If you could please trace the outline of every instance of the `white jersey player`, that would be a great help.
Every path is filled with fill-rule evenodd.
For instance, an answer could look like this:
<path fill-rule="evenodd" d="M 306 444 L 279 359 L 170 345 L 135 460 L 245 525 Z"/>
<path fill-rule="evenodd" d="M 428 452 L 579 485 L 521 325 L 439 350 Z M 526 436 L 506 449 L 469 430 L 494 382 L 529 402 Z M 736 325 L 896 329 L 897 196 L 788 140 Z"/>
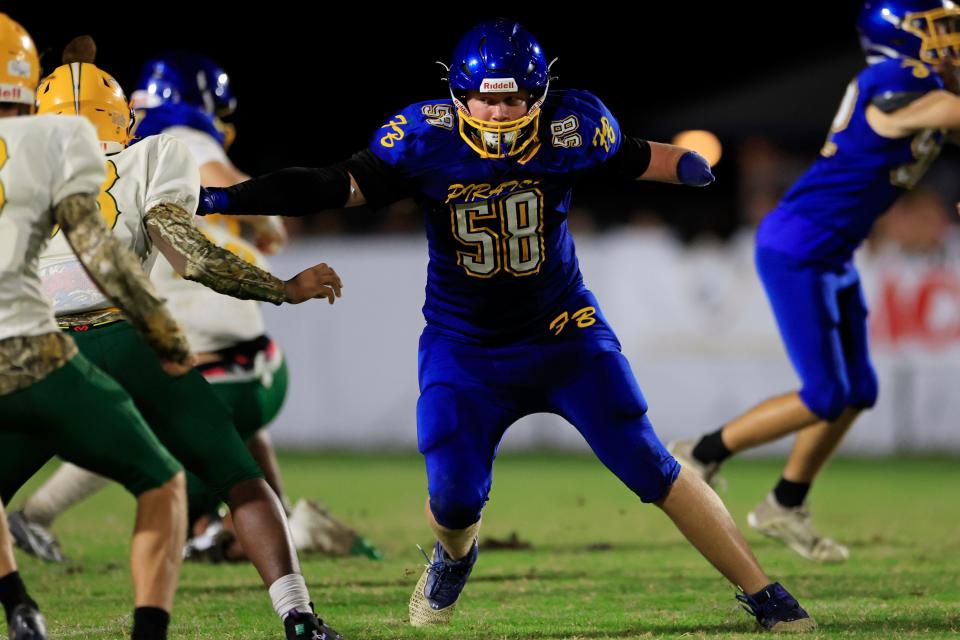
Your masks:
<path fill-rule="evenodd" d="M 49 301 L 43 296 L 37 268 L 39 255 L 57 223 L 85 268 L 115 304 L 122 308 L 163 360 L 167 373 L 181 375 L 189 371 L 193 361 L 185 339 L 135 260 L 106 230 L 97 213 L 95 197 L 104 178 L 104 169 L 94 130 L 85 119 L 31 116 L 39 70 L 38 54 L 27 31 L 0 12 L 0 495 L 7 499 L 49 458 L 56 454 L 116 479 L 137 497 L 138 511 L 130 559 L 135 586 L 134 638 L 165 638 L 178 576 L 185 515 L 184 480 L 181 466 L 155 438 L 127 395 L 116 382 L 79 354 L 73 340 L 58 329 Z M 26 592 L 8 549 L 6 517 L 0 527 L 0 595 L 12 638 L 46 639 L 45 623 Z"/>
<path fill-rule="evenodd" d="M 161 379 L 121 313 L 92 291 L 59 242 L 55 242 L 41 258 L 50 291 L 57 298 L 59 327 L 74 330 L 81 352 L 109 373 L 113 372 L 144 414 L 152 430 L 197 478 L 192 478 L 230 506 L 245 545 L 269 592 L 288 638 L 317 637 L 332 640 L 341 637 L 316 617 L 276 498 L 233 426 L 232 419 L 206 382 L 194 370 L 175 385 Z M 121 88 L 111 76 L 92 64 L 93 46 L 89 38 L 78 38 L 67 47 L 64 64 L 43 80 L 38 90 L 38 112 L 82 115 L 94 124 L 106 160 L 107 176 L 100 193 L 102 217 L 113 230 L 113 237 L 136 254 L 142 264 L 150 264 L 159 249 L 184 278 L 198 281 L 229 295 L 281 303 L 297 303 L 321 296 L 332 302 L 340 293 L 340 278 L 326 265 L 311 267 L 286 283 L 210 243 L 192 224 L 199 186 L 197 169 L 184 145 L 165 135 L 127 148 L 133 118 Z"/>

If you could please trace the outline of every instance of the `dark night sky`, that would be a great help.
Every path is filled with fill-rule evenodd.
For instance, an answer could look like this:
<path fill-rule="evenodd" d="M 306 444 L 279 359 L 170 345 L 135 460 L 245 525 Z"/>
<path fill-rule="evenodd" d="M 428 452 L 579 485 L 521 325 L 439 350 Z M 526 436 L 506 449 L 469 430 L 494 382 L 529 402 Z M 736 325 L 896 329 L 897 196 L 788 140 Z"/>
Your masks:
<path fill-rule="evenodd" d="M 466 13 L 467 3 L 396 2 L 374 7 L 358 3 L 337 3 L 337 19 L 310 19 L 301 5 L 280 1 L 255 5 L 271 7 L 242 13 L 216 12 L 176 2 L 53 7 L 38 1 L 2 0 L 2 9 L 23 24 L 33 35 L 48 71 L 57 65 L 63 45 L 76 34 L 89 33 L 99 42 L 98 65 L 114 75 L 130 94 L 146 57 L 171 48 L 197 49 L 217 59 L 231 76 L 239 106 L 234 119 L 239 135 L 230 153 L 237 165 L 253 175 L 288 165 L 316 166 L 338 161 L 365 145 L 370 132 L 407 103 L 447 95 L 436 60 L 446 60 L 458 37 L 477 20 L 506 14 L 522 22 L 536 35 L 549 57 L 560 57 L 553 71 L 560 78 L 553 86 L 589 89 L 602 98 L 630 134 L 664 140 L 683 128 L 713 128 L 728 146 L 754 131 L 787 139 L 805 153 L 816 154 L 847 82 L 861 65 L 854 23 L 859 4 L 829 1 L 769 4 L 764 11 L 742 9 L 748 2 L 664 3 L 635 2 L 631 10 L 612 10 L 612 3 L 580 3 L 576 9 L 516 2 L 521 9 Z M 722 212 L 725 227 L 735 224 L 735 164 L 729 159 L 717 166 L 718 183 L 705 193 L 679 195 L 679 209 L 703 208 L 709 221 Z M 618 194 L 631 201 L 639 190 L 658 207 L 672 206 L 678 194 L 674 188 L 634 186 Z M 314 12 L 330 11 L 328 3 L 310 3 Z"/>
<path fill-rule="evenodd" d="M 238 99 L 236 160 L 255 171 L 290 162 L 308 164 L 338 160 L 363 144 L 370 131 L 398 108 L 410 102 L 446 95 L 435 60 L 446 59 L 459 34 L 484 15 L 463 13 L 467 3 L 397 2 L 370 8 L 360 3 L 337 3 L 342 16 L 328 20 L 308 20 L 305 10 L 286 2 L 265 3 L 272 9 L 220 15 L 207 8 L 198 13 L 185 4 L 165 2 L 149 14 L 139 12 L 152 5 L 141 3 L 83 3 L 89 9 L 54 7 L 38 1 L 4 1 L 1 8 L 20 22 L 33 34 L 47 71 L 57 64 L 62 46 L 74 35 L 90 32 L 99 44 L 98 65 L 114 75 L 130 94 L 141 63 L 148 56 L 168 48 L 194 48 L 214 56 L 231 76 Z M 778 4 L 764 12 L 728 8 L 742 3 L 659 3 L 639 2 L 631 13 L 610 10 L 611 3 L 582 3 L 580 11 L 526 8 L 509 14 L 533 30 L 550 58 L 558 55 L 556 86 L 587 88 L 603 98 L 628 129 L 644 136 L 644 122 L 670 112 L 671 108 L 748 87 L 804 64 L 857 50 L 854 27 L 856 4 L 830 12 L 827 7 L 841 5 L 834 2 Z M 320 13 L 328 3 L 309 3 Z M 842 84 L 832 92 L 842 95 Z"/>

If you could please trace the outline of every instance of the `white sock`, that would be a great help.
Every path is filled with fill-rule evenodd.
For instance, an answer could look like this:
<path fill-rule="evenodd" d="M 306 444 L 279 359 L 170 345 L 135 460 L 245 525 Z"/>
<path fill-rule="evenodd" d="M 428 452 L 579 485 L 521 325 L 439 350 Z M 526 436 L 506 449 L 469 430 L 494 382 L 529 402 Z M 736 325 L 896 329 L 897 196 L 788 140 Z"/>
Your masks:
<path fill-rule="evenodd" d="M 309 594 L 303 577 L 299 574 L 289 574 L 276 580 L 268 589 L 275 610 L 282 621 L 294 607 L 303 613 L 311 611 Z"/>
<path fill-rule="evenodd" d="M 65 461 L 52 476 L 36 491 L 31 495 L 23 506 L 24 515 L 28 520 L 49 528 L 55 518 L 74 505 L 97 492 L 110 483 L 108 479 L 76 466 Z"/>

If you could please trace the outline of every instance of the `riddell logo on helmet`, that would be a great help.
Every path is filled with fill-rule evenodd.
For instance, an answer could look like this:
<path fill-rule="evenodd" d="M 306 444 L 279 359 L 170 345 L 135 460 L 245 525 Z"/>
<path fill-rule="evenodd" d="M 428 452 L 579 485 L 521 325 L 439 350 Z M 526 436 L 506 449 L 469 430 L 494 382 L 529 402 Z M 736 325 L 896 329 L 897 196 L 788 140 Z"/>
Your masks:
<path fill-rule="evenodd" d="M 0 102 L 21 102 L 26 97 L 28 97 L 23 91 L 21 87 L 14 85 L 0 85 Z"/>
<path fill-rule="evenodd" d="M 517 84 L 513 78 L 488 78 L 481 81 L 480 90 L 481 93 L 501 93 L 514 92 L 518 91 Z"/>

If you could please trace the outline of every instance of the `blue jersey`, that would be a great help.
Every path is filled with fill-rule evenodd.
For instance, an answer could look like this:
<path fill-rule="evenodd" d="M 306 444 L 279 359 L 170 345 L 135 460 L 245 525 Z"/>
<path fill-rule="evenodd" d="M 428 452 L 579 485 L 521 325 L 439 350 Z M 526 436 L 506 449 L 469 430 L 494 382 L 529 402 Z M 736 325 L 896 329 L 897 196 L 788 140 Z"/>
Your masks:
<path fill-rule="evenodd" d="M 584 288 L 567 220 L 573 186 L 585 173 L 597 168 L 619 150 L 621 137 L 618 123 L 600 100 L 588 92 L 571 90 L 551 92 L 541 109 L 537 147 L 519 158 L 483 159 L 460 138 L 455 107 L 450 99 L 418 103 L 405 108 L 374 133 L 369 146 L 373 154 L 393 168 L 409 184 L 424 212 L 429 248 L 429 261 L 424 314 L 428 324 L 479 340 L 523 338 L 545 330 L 566 299 Z"/>
<path fill-rule="evenodd" d="M 901 139 L 884 138 L 873 131 L 866 119 L 866 108 L 872 104 L 898 106 L 931 91 L 943 89 L 943 83 L 927 64 L 909 59 L 891 59 L 866 68 L 850 83 L 820 156 L 786 194 L 758 231 L 757 244 L 793 255 L 835 262 L 849 260 L 857 246 L 866 238 L 875 220 L 887 210 L 899 195 L 916 184 L 939 153 L 946 131 L 929 129 Z"/>
<path fill-rule="evenodd" d="M 218 126 L 213 116 L 195 107 L 186 104 L 167 102 L 152 108 L 137 110 L 138 119 L 133 143 L 140 139 L 163 132 L 167 128 L 178 126 L 188 127 L 208 134 L 214 138 L 223 146 L 225 139 L 225 134 Z"/>

